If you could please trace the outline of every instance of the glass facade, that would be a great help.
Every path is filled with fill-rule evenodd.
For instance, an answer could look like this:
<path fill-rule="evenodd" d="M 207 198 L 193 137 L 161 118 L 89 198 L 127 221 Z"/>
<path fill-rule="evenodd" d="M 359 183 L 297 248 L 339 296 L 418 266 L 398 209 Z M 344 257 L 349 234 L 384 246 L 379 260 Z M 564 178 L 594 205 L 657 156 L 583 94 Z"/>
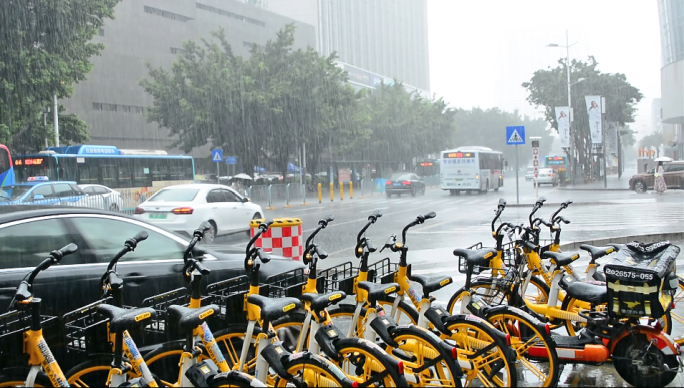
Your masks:
<path fill-rule="evenodd" d="M 684 1 L 680 0 L 658 0 L 659 15 L 660 21 L 662 52 L 662 66 L 664 67 L 670 64 L 684 59 Z"/>

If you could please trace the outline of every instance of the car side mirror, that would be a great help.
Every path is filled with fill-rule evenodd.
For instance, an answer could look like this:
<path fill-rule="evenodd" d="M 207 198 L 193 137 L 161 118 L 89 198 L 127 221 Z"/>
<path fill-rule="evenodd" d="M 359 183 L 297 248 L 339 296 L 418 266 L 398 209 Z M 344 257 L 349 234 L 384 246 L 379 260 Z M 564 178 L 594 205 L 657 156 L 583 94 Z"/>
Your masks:
<path fill-rule="evenodd" d="M 36 200 L 42 200 L 44 199 L 44 195 L 38 194 L 36 195 L 34 195 L 33 199 Z"/>
<path fill-rule="evenodd" d="M 244 197 L 243 196 L 242 201 L 243 203 L 250 202 L 250 198 Z"/>

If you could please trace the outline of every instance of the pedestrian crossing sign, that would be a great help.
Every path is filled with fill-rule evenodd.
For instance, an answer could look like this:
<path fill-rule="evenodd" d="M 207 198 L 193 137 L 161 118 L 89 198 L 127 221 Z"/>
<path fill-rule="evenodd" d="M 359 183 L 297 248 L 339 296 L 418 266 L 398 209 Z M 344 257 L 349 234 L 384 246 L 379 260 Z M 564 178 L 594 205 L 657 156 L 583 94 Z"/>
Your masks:
<path fill-rule="evenodd" d="M 215 162 L 222 162 L 223 160 L 223 154 L 221 149 L 216 149 L 212 150 L 212 161 Z"/>
<path fill-rule="evenodd" d="M 506 126 L 506 145 L 525 145 L 525 131 L 524 126 Z"/>

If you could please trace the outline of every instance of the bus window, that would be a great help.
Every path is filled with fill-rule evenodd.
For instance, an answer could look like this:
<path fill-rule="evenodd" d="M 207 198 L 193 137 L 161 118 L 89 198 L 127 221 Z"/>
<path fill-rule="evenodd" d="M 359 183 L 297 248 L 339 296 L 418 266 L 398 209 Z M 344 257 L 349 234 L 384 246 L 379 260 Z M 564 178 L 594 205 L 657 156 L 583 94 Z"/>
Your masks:
<path fill-rule="evenodd" d="M 147 158 L 137 158 L 131 160 L 133 187 L 151 187 L 152 185 L 151 164 Z"/>
<path fill-rule="evenodd" d="M 88 160 L 84 163 L 77 164 L 80 179 L 77 181 L 81 184 L 100 184 L 99 175 L 99 166 L 93 161 Z"/>
<path fill-rule="evenodd" d="M 114 164 L 115 160 L 103 160 L 100 169 L 102 176 L 102 184 L 110 188 L 119 188 L 117 170 L 118 172 L 118 167 Z M 126 185 L 120 187 L 130 187 Z"/>

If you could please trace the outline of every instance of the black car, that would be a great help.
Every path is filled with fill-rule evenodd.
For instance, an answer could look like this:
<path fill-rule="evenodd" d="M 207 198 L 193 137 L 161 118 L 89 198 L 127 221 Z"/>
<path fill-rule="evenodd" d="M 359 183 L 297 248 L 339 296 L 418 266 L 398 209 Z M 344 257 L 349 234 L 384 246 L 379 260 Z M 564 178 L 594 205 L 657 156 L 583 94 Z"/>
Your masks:
<path fill-rule="evenodd" d="M 388 198 L 395 194 L 399 196 L 403 194 L 410 194 L 415 197 L 418 194 L 424 195 L 426 188 L 424 182 L 416 174 L 410 173 L 399 173 L 393 175 L 390 180 L 387 181 L 385 190 Z"/>
<path fill-rule="evenodd" d="M 123 246 L 125 240 L 144 230 L 150 235 L 146 241 L 140 243 L 135 251 L 128 254 L 118 264 L 118 273 L 125 280 L 124 301 L 125 305 L 139 305 L 144 298 L 185 286 L 181 273 L 183 266 L 183 252 L 188 243 L 188 239 L 120 213 L 80 208 L 62 208 L 39 206 L 2 206 L 0 210 L 0 313 L 6 311 L 18 285 L 26 274 L 46 257 L 49 252 L 71 243 L 78 244 L 78 252 L 64 258 L 61 264 L 52 267 L 38 276 L 35 281 L 34 294 L 43 300 L 42 312 L 47 315 L 60 315 L 100 299 L 99 283 L 109 261 Z M 212 272 L 208 277 L 204 277 L 205 285 L 244 274 L 244 250 L 214 249 L 210 246 L 199 244 L 195 253 Z M 302 267 L 301 263 L 275 256 L 271 262 L 261 267 L 260 276 L 264 279 L 269 276 Z"/>

